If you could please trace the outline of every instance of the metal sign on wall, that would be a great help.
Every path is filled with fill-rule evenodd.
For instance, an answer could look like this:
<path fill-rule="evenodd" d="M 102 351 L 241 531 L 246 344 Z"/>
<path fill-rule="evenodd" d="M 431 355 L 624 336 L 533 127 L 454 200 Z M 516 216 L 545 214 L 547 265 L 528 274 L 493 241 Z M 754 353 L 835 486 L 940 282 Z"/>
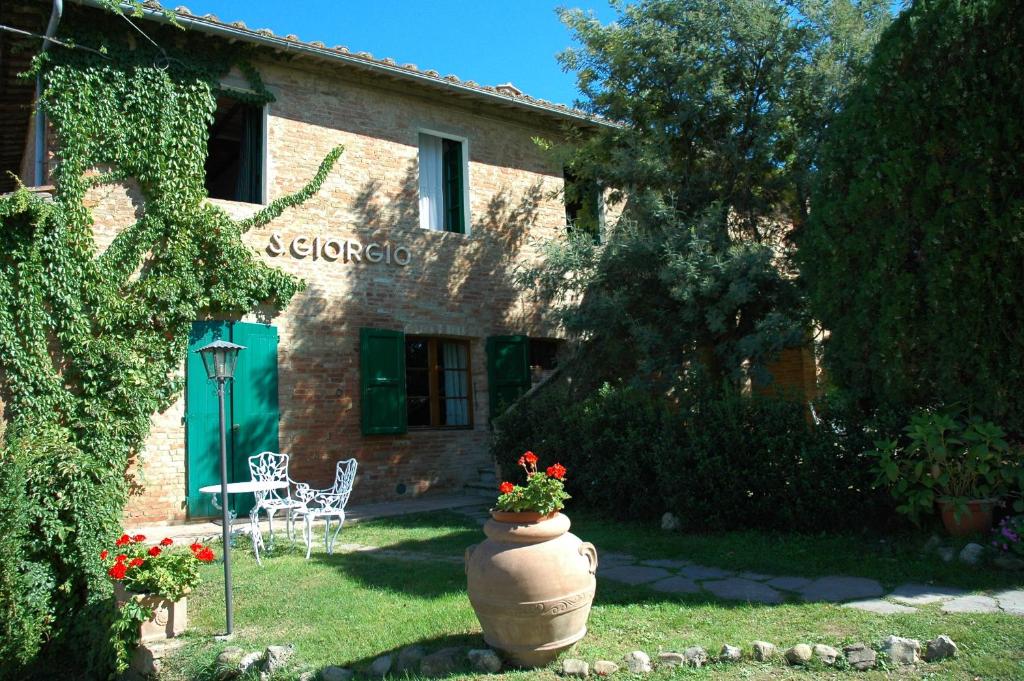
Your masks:
<path fill-rule="evenodd" d="M 328 237 L 301 235 L 295 236 L 286 247 L 284 238 L 280 232 L 275 231 L 271 234 L 266 251 L 272 258 L 288 254 L 297 259 L 310 258 L 314 260 L 322 259 L 329 262 L 341 261 L 347 263 L 379 263 L 404 267 L 411 262 L 411 253 L 408 247 L 376 242 L 364 243 L 357 240 Z"/>

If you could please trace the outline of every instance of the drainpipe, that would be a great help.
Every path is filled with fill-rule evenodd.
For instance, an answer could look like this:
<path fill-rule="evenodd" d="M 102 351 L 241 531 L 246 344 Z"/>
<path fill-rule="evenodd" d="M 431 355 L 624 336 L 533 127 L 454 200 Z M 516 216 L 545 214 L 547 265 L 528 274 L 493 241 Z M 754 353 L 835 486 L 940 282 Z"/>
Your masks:
<path fill-rule="evenodd" d="M 42 186 L 46 178 L 46 121 L 41 104 L 43 88 L 41 73 L 36 75 L 36 101 L 37 105 L 35 119 L 35 161 L 34 186 Z M 42 52 L 46 52 L 51 42 L 49 38 L 54 37 L 61 19 L 63 10 L 63 0 L 53 0 L 52 10 L 42 47 Z"/>

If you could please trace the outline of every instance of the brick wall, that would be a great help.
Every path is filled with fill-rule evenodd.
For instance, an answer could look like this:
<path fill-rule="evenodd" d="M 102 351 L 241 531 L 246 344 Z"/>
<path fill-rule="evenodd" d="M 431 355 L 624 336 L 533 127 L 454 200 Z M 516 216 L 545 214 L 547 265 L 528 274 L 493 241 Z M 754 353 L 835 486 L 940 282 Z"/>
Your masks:
<path fill-rule="evenodd" d="M 488 392 L 484 342 L 489 335 L 515 333 L 556 338 L 559 330 L 547 324 L 530 300 L 517 292 L 512 280 L 517 263 L 537 257 L 534 240 L 556 238 L 564 232 L 561 168 L 553 166 L 531 138 L 538 135 L 557 137 L 557 126 L 457 101 L 350 79 L 329 69 L 266 63 L 259 70 L 278 100 L 269 107 L 268 178 L 271 199 L 301 188 L 333 146 L 343 144 L 346 152 L 318 195 L 244 238 L 267 262 L 305 279 L 307 286 L 281 314 L 258 313 L 245 321 L 271 322 L 279 330 L 280 449 L 292 455 L 292 476 L 321 486 L 331 483 L 335 460 L 356 456 L 360 465 L 353 501 L 358 502 L 396 497 L 396 485 L 404 483 L 411 494 L 458 488 L 482 466 L 488 465 Z M 367 326 L 471 339 L 473 429 L 412 431 L 405 435 L 364 437 L 360 432 L 358 329 Z M 468 138 L 471 219 L 468 235 L 424 231 L 418 224 L 418 134 L 421 128 Z M 134 522 L 184 519 L 187 466 L 183 397 L 168 412 L 154 416 L 153 431 L 130 474 L 138 486 L 125 514 Z M 413 256 L 407 266 L 271 254 L 268 244 L 276 231 L 286 246 L 297 236 L 346 239 L 407 247 Z M 132 223 L 141 210 L 137 189 L 129 185 L 94 189 L 89 195 L 98 246 L 106 248 L 119 230 Z M 251 215 L 255 206 L 217 201 L 235 217 Z"/>

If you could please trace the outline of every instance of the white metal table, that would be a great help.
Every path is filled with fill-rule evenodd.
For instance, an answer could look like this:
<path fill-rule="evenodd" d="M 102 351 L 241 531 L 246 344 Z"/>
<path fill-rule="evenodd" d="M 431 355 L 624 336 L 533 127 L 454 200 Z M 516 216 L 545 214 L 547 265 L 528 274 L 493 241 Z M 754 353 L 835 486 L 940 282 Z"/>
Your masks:
<path fill-rule="evenodd" d="M 228 483 L 226 487 L 227 494 L 245 494 L 283 489 L 288 488 L 288 483 L 284 481 L 271 481 L 252 481 Z M 249 513 L 250 521 L 250 530 L 255 556 L 258 564 L 262 565 L 259 554 L 259 547 L 263 545 L 262 534 L 259 525 L 259 518 L 260 504 L 255 504 Z M 199 493 L 212 494 L 212 505 L 219 509 L 218 496 L 222 491 L 222 486 L 217 484 L 200 487 Z M 235 511 L 229 509 L 229 525 L 228 532 L 230 536 L 233 523 L 236 517 Z"/>

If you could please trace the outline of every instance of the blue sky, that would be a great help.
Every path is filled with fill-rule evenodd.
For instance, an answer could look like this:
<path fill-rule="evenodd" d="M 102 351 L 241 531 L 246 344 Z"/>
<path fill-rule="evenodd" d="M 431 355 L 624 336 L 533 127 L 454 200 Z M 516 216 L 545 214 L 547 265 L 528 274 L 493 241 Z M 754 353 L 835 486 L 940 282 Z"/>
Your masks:
<path fill-rule="evenodd" d="M 488 86 L 511 81 L 528 95 L 570 105 L 579 96 L 573 74 L 564 73 L 554 55 L 572 44 L 571 36 L 555 15 L 555 8 L 563 6 L 592 10 L 603 23 L 613 20 L 615 13 L 605 0 L 297 0 L 286 2 L 279 0 L 183 0 L 194 14 L 214 13 L 223 21 L 243 21 L 251 28 L 269 28 L 279 35 L 293 33 L 305 41 L 321 41 L 330 46 L 344 45 L 354 52 L 367 51 L 379 58 L 391 57 L 401 64 L 412 62 L 422 69 L 432 69 Z"/>

